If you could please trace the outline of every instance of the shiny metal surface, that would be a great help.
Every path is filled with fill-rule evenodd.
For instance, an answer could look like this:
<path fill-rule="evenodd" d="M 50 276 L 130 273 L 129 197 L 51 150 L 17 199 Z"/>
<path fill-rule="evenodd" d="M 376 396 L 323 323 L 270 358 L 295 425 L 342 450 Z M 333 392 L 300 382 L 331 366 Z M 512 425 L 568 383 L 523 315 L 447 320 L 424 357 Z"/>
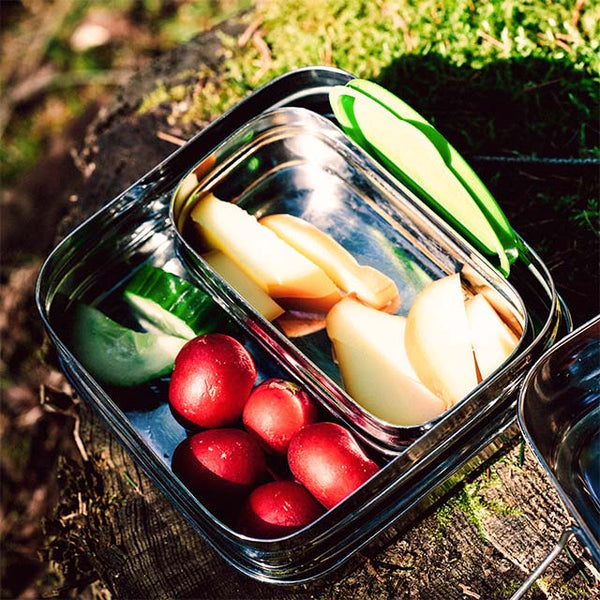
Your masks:
<path fill-rule="evenodd" d="M 516 321 L 524 328 L 526 310 L 515 289 L 407 190 L 392 187 L 385 174 L 332 123 L 314 112 L 295 107 L 275 109 L 262 114 L 245 125 L 194 168 L 193 172 L 202 174 L 195 193 L 175 193 L 171 218 L 177 227 L 177 247 L 190 274 L 222 300 L 231 314 L 253 335 L 295 365 L 295 374 L 335 409 L 358 434 L 379 450 L 394 453 L 420 437 L 437 423 L 446 419 L 452 420 L 451 429 L 480 413 L 496 399 L 496 391 L 490 392 L 485 382 L 443 416 L 420 426 L 404 427 L 391 425 L 370 414 L 345 393 L 329 340 L 325 330 L 290 340 L 275 326 L 262 318 L 204 262 L 196 250 L 194 231 L 187 216 L 197 197 L 210 192 L 222 200 L 234 202 L 258 218 L 271 213 L 286 213 L 301 217 L 336 239 L 362 264 L 370 265 L 393 279 L 399 291 L 402 303 L 396 314 L 406 315 L 418 293 L 430 282 L 450 273 L 465 272 L 473 282 L 486 286 L 502 299 Z"/>
<path fill-rule="evenodd" d="M 255 347 L 263 377 L 274 369 L 306 384 L 327 410 L 338 411 L 340 420 L 350 420 L 357 431 L 357 421 L 348 418 L 335 386 L 327 384 L 328 378 L 314 371 L 301 351 L 273 333 L 210 274 L 188 273 L 189 260 L 181 261 L 186 245 L 176 241 L 169 214 L 171 196 L 182 177 L 244 123 L 266 111 L 291 103 L 327 115 L 327 87 L 348 81 L 349 75 L 334 69 L 311 68 L 292 72 L 272 82 L 232 109 L 74 231 L 51 254 L 41 270 L 36 291 L 38 309 L 67 376 L 82 398 L 90 404 L 158 487 L 194 527 L 228 562 L 251 577 L 284 585 L 311 579 L 335 568 L 388 527 L 402 519 L 460 473 L 481 453 L 501 442 L 503 432 L 514 432 L 517 394 L 529 366 L 570 327 L 568 312 L 561 304 L 546 267 L 526 244 L 521 260 L 515 264 L 509 282 L 522 300 L 527 316 L 526 334 L 515 356 L 469 398 L 422 432 L 404 448 L 389 448 L 377 438 L 370 440 L 371 452 L 384 468 L 352 495 L 303 530 L 279 540 L 257 540 L 240 535 L 209 512 L 170 471 L 170 453 L 185 431 L 173 422 L 166 405 L 164 382 L 140 390 L 143 403 L 120 390 L 104 388 L 75 359 L 68 344 L 69 310 L 76 300 L 91 302 L 115 317 L 121 315 L 120 290 L 136 268 L 147 262 L 172 269 L 206 284 L 226 311 L 231 312 L 245 328 L 246 342 Z M 427 234 L 418 226 L 411 230 L 412 219 L 432 227 L 455 252 L 438 252 L 434 241 L 427 259 L 438 272 L 449 269 L 455 260 L 477 265 L 476 271 L 488 273 L 490 268 L 478 257 L 465 252 L 444 224 L 435 220 L 416 202 L 405 197 L 392 210 L 412 215 L 403 226 L 427 249 Z M 383 189 L 401 197 L 405 194 L 383 172 L 376 177 Z M 395 218 L 379 205 L 377 209 L 396 224 Z M 363 439 L 374 437 L 365 431 Z"/>
<path fill-rule="evenodd" d="M 600 315 L 564 338 L 542 356 L 532 368 L 524 382 L 518 405 L 518 420 L 524 434 L 541 464 L 546 469 L 576 525 L 575 532 L 600 565 Z"/>

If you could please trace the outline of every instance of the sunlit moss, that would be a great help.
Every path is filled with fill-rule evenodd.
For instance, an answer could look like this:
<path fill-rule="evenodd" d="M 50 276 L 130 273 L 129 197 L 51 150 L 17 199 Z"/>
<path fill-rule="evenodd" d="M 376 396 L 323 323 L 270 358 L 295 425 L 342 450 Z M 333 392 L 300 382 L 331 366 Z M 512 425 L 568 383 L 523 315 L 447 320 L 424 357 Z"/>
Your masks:
<path fill-rule="evenodd" d="M 549 578 L 542 576 L 532 583 L 531 590 L 534 594 L 538 589 L 545 597 L 550 597 L 559 592 L 561 598 L 569 598 L 578 599 L 591 598 L 589 588 L 575 585 L 572 578 L 568 583 L 559 583 L 556 578 Z M 520 579 L 508 584 L 506 583 L 500 585 L 497 590 L 497 598 L 511 598 L 524 583 Z"/>
<path fill-rule="evenodd" d="M 390 65 L 396 65 L 407 93 L 422 99 L 426 109 L 428 101 L 435 102 L 436 88 L 449 95 L 454 87 L 498 97 L 496 90 L 523 106 L 523 114 L 515 116 L 515 129 L 521 132 L 519 140 L 530 140 L 537 150 L 541 139 L 551 152 L 560 151 L 572 122 L 581 123 L 577 148 L 563 148 L 567 154 L 587 155 L 597 149 L 591 113 L 598 106 L 596 70 L 600 64 L 596 40 L 600 38 L 599 21 L 589 18 L 589 13 L 598 14 L 598 6 L 587 7 L 580 13 L 563 4 L 521 0 L 472 2 L 468 0 L 456 0 L 440 3 L 436 0 L 411 1 L 407 0 L 281 0 L 277 2 L 262 2 L 241 23 L 260 23 L 255 35 L 240 46 L 240 39 L 221 34 L 224 59 L 215 73 L 207 73 L 204 65 L 197 76 L 198 86 L 187 91 L 187 109 L 176 115 L 182 122 L 203 124 L 222 113 L 253 90 L 279 75 L 295 68 L 317 64 L 337 66 L 358 76 L 390 83 Z M 481 122 L 460 123 L 458 136 L 475 136 L 465 146 L 477 153 L 482 139 L 497 140 L 500 147 L 506 147 L 514 133 L 504 123 L 481 113 Z M 541 119 L 544 113 L 558 108 L 565 116 L 562 127 L 552 133 L 561 136 L 553 146 L 545 143 L 555 123 Z M 558 106 L 548 107 L 534 105 L 547 85 L 555 87 Z M 514 86 L 516 77 L 532 79 L 529 91 Z M 147 109 L 152 105 L 146 98 L 142 107 Z M 468 119 L 478 118 L 470 113 Z"/>
<path fill-rule="evenodd" d="M 168 90 L 164 83 L 159 83 L 155 89 L 144 98 L 138 110 L 139 112 L 143 113 L 161 104 L 161 103 L 169 101 L 173 96 L 173 91 Z"/>
<path fill-rule="evenodd" d="M 487 542 L 485 522 L 493 514 L 505 516 L 519 516 L 521 512 L 498 499 L 485 499 L 484 489 L 501 485 L 498 475 L 491 469 L 487 476 L 481 476 L 473 482 L 466 482 L 450 500 L 436 510 L 435 517 L 437 521 L 439 538 L 443 537 L 445 533 L 454 523 L 453 515 L 459 510 L 474 527 L 483 541 Z"/>

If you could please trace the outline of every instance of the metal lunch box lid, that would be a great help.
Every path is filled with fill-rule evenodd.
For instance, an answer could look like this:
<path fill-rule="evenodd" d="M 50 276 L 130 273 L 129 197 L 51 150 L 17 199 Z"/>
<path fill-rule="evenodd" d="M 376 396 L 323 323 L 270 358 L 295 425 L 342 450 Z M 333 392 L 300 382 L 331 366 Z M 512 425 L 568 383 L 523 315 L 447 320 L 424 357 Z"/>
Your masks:
<path fill-rule="evenodd" d="M 563 533 L 555 547 L 512 598 L 519 599 L 565 546 L 572 535 L 576 535 L 589 552 L 594 562 L 600 566 L 600 315 L 577 328 L 544 353 L 533 366 L 524 380 L 518 403 L 518 422 L 525 438 L 556 489 L 573 522 Z"/>

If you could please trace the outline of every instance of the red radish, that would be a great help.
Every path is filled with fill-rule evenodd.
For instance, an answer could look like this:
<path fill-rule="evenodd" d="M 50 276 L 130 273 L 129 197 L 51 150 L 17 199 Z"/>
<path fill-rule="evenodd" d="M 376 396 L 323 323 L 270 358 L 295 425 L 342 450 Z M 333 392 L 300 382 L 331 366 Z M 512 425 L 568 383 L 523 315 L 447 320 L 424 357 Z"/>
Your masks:
<path fill-rule="evenodd" d="M 240 528 L 243 533 L 256 537 L 267 538 L 281 537 L 294 532 L 309 524 L 324 513 L 324 509 L 310 493 L 299 483 L 291 481 L 274 481 L 262 485 L 253 490 L 243 506 L 240 516 Z"/>
<path fill-rule="evenodd" d="M 169 402 L 174 415 L 187 429 L 220 427 L 234 423 L 240 416 L 253 386 L 257 375 L 255 364 L 250 354 L 240 342 L 225 334 L 211 333 L 196 337 L 185 344 L 175 359 L 175 363 L 169 387 Z"/>
<path fill-rule="evenodd" d="M 247 430 L 256 435 L 263 446 L 268 452 L 282 456 L 286 454 L 291 438 L 304 426 L 317 420 L 318 412 L 317 407 L 305 391 L 294 383 L 281 379 L 268 379 L 253 390 L 243 410 L 243 421 Z"/>
<path fill-rule="evenodd" d="M 246 494 L 266 476 L 266 461 L 264 453 L 254 438 L 242 429 L 224 428 L 203 431 L 188 437 L 179 444 L 173 455 L 172 466 L 174 472 L 194 494 L 203 499 L 216 499 L 220 502 Z"/>
<path fill-rule="evenodd" d="M 329 422 L 321 422 L 308 425 L 293 437 L 288 448 L 288 464 L 295 478 L 307 488 L 309 492 L 328 509 L 339 503 L 378 471 L 379 467 L 365 454 L 349 431 L 340 425 Z"/>

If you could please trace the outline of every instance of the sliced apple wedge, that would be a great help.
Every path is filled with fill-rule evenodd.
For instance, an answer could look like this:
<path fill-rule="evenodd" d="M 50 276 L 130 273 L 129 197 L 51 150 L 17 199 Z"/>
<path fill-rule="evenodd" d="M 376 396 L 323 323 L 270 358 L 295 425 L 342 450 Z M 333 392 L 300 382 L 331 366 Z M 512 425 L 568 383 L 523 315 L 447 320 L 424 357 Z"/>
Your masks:
<path fill-rule="evenodd" d="M 213 269 L 218 274 L 250 304 L 260 314 L 270 322 L 284 313 L 284 309 L 280 306 L 257 284 L 229 258 L 223 253 L 217 250 L 213 250 L 201 256 Z"/>
<path fill-rule="evenodd" d="M 423 289 L 416 297 L 407 317 L 405 340 L 408 357 L 420 380 L 434 393 L 452 405 L 468 394 L 478 383 L 476 368 L 459 274 L 454 274 L 434 281 Z"/>
<path fill-rule="evenodd" d="M 505 325 L 508 326 L 512 333 L 519 338 L 522 336 L 524 328 L 524 321 L 523 316 L 517 313 L 511 303 L 496 290 L 489 285 L 473 286 L 474 293 L 484 296 L 487 301 L 490 305 L 500 317 Z"/>
<path fill-rule="evenodd" d="M 477 271 L 472 267 L 468 265 L 464 265 L 461 271 L 461 277 L 468 282 L 474 294 L 481 293 L 492 307 L 516 336 L 520 338 L 523 334 L 525 317 L 522 311 L 516 309 L 519 303 L 519 299 L 514 292 L 510 292 L 512 297 L 512 301 L 502 295 L 498 290 L 494 289 L 486 279 Z"/>
<path fill-rule="evenodd" d="M 270 229 L 291 246 L 325 271 L 338 287 L 347 293 L 355 293 L 359 300 L 379 310 L 398 298 L 398 289 L 393 280 L 373 267 L 358 264 L 355 258 L 342 246 L 330 236 L 304 219 L 288 214 L 272 214 L 261 219 L 260 223 Z"/>
<path fill-rule="evenodd" d="M 351 296 L 347 296 L 331 309 L 326 318 L 327 332 L 332 342 L 345 389 L 356 402 L 373 415 L 394 425 L 407 426 L 419 425 L 443 413 L 446 408 L 446 403 L 427 389 L 418 379 L 408 360 L 404 343 L 406 319 L 401 316 L 391 315 L 366 306 Z"/>
<path fill-rule="evenodd" d="M 465 302 L 466 314 L 470 329 L 471 340 L 477 365 L 482 379 L 486 378 L 504 362 L 517 346 L 519 339 L 504 322 L 482 294 L 477 294 Z"/>
<path fill-rule="evenodd" d="M 290 246 L 269 229 L 258 223 L 257 219 L 236 204 L 222 201 L 211 194 L 207 194 L 199 200 L 190 213 L 191 218 L 203 240 L 210 248 L 219 250 L 227 256 L 272 298 L 283 307 L 311 312 L 326 313 L 342 296 L 340 291 L 324 271 Z"/>

